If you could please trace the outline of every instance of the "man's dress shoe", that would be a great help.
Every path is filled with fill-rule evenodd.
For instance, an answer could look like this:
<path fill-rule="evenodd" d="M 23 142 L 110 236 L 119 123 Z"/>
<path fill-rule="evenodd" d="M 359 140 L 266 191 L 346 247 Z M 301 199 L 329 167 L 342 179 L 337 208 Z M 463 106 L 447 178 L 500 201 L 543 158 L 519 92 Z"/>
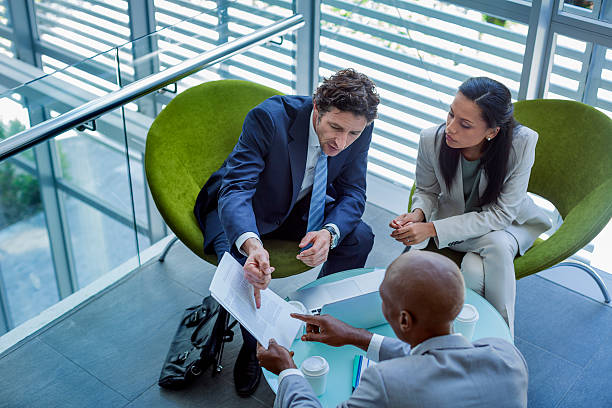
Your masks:
<path fill-rule="evenodd" d="M 247 349 L 244 344 L 243 344 L 236 360 L 234 368 L 234 381 L 237 394 L 242 397 L 248 397 L 254 393 L 261 379 L 262 371 L 256 356 L 256 351 Z"/>

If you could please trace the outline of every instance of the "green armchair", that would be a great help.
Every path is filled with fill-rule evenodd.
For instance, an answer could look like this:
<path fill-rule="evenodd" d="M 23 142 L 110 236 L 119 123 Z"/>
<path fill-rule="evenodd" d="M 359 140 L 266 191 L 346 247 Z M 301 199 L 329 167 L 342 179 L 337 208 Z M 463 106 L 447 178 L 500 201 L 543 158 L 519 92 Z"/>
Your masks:
<path fill-rule="evenodd" d="M 612 120 L 594 108 L 581 103 L 572 101 L 540 99 L 516 102 L 514 115 L 519 122 L 538 132 L 539 138 L 528 190 L 553 203 L 563 219 L 562 225 L 546 240 L 538 239 L 528 251 L 514 260 L 516 278 L 519 279 L 554 266 L 571 265 L 583 270 L 593 277 L 601 290 L 606 303 L 610 302 L 608 291 L 600 276 L 589 266 L 580 262 L 567 259 L 589 243 L 606 225 L 612 216 Z M 442 253 L 460 265 L 463 254 L 445 248 L 439 251 L 431 241 L 427 249 Z M 413 186 L 410 197 L 409 209 L 412 203 Z"/>
<path fill-rule="evenodd" d="M 218 169 L 232 150 L 240 135 L 244 119 L 250 110 L 265 99 L 281 93 L 273 89 L 246 81 L 234 80 L 210 81 L 191 88 L 176 96 L 155 119 L 148 133 L 145 152 L 145 170 L 148 183 L 155 203 L 164 220 L 176 236 L 169 244 L 160 258 L 162 262 L 173 243 L 179 239 L 198 256 L 210 263 L 217 264 L 216 255 L 205 254 L 203 250 L 203 237 L 193 213 L 196 198 L 200 190 L 212 173 Z M 281 240 L 268 240 L 263 243 L 269 251 L 271 264 L 276 268 L 272 278 L 285 277 L 311 269 L 296 259 L 298 243 Z"/>

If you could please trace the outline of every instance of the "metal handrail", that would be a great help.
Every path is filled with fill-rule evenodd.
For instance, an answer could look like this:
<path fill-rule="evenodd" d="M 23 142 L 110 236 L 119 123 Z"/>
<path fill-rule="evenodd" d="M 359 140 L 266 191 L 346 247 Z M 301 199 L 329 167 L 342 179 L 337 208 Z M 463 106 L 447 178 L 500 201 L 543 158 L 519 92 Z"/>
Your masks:
<path fill-rule="evenodd" d="M 0 142 L 0 161 L 24 151 L 57 135 L 100 116 L 132 101 L 195 73 L 207 67 L 218 63 L 270 39 L 294 30 L 304 25 L 304 17 L 300 14 L 296 14 L 254 32 L 222 45 L 172 67 L 134 82 L 118 90 L 86 103 L 59 116 L 45 121 Z"/>

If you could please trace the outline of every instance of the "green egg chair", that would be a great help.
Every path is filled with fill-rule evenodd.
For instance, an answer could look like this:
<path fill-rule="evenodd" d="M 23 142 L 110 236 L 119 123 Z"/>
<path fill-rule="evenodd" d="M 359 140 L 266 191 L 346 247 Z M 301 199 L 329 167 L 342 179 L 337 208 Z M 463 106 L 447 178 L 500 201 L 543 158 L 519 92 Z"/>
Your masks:
<path fill-rule="evenodd" d="M 220 167 L 235 145 L 240 135 L 244 118 L 251 109 L 269 97 L 281 94 L 276 90 L 247 81 L 235 80 L 221 80 L 204 83 L 186 90 L 175 97 L 156 118 L 149 130 L 146 142 L 145 157 L 145 168 L 146 176 L 153 199 L 161 215 L 176 237 L 170 243 L 160 258 L 161 262 L 173 243 L 178 239 L 197 255 L 209 263 L 217 264 L 216 255 L 203 252 L 203 236 L 193 213 L 196 197 L 208 178 Z M 270 254 L 270 262 L 275 268 L 272 278 L 280 278 L 303 272 L 311 268 L 296 259 L 298 242 L 279 240 L 264 240 L 264 245 Z"/>
<path fill-rule="evenodd" d="M 567 259 L 592 241 L 607 224 L 612 216 L 612 119 L 594 108 L 579 102 L 562 100 L 539 99 L 515 102 L 514 114 L 517 121 L 539 133 L 535 161 L 531 174 L 528 191 L 547 199 L 555 206 L 563 220 L 561 226 L 546 240 L 538 239 L 524 255 L 516 257 L 514 262 L 516 279 L 522 278 L 551 267 L 565 265 L 574 266 L 588 273 L 595 281 L 601 290 L 606 304 L 611 300 L 605 285 L 595 270 L 587 264 Z M 439 251 L 432 240 L 426 249 L 441 253 L 460 265 L 464 254 L 445 248 Z M 410 195 L 409 209 L 411 209 L 414 185 Z"/>

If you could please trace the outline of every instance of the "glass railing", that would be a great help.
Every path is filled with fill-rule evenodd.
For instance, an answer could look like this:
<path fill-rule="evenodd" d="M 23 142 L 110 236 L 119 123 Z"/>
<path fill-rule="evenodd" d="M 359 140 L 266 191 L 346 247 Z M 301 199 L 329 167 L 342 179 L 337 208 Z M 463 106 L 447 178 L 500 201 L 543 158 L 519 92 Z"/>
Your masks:
<path fill-rule="evenodd" d="M 157 212 L 146 183 L 143 162 L 146 133 L 157 114 L 173 98 L 176 92 L 210 80 L 226 78 L 239 78 L 268 83 L 280 90 L 291 91 L 294 86 L 294 58 L 281 59 L 270 53 L 294 54 L 293 41 L 278 41 L 279 37 L 303 25 L 303 18 L 298 15 L 272 22 L 262 28 L 255 27 L 243 35 L 228 37 L 224 43 L 215 42 L 207 43 L 197 38 L 184 38 L 184 42 L 165 42 L 160 39 L 171 37 L 193 21 L 183 22 L 24 84 L 0 95 L 0 106 L 3 112 L 0 132 L 0 197 L 0 334 L 17 326 L 66 297 L 88 285 L 97 285 L 117 267 L 135 269 L 141 264 L 143 251 L 166 237 L 170 232 Z M 244 60 L 251 55 L 268 55 L 271 59 L 248 65 Z M 183 53 L 189 45 L 192 53 Z"/>
<path fill-rule="evenodd" d="M 42 54 L 43 70 L 22 63 L 24 69 L 21 84 L 0 93 L 0 102 L 12 99 L 30 111 L 43 107 L 49 112 L 40 119 L 25 121 L 24 126 L 28 128 L 49 118 L 66 112 L 145 77 L 175 66 L 196 56 L 278 22 L 292 15 L 289 9 L 276 7 L 272 9 L 244 5 L 234 0 L 229 0 L 223 10 L 201 7 L 197 14 L 168 26 L 148 35 L 92 55 L 74 64 L 69 65 L 46 54 Z M 288 32 L 281 41 L 267 41 L 255 49 L 241 52 L 242 56 L 227 63 L 223 68 L 211 69 L 206 78 L 241 77 L 259 77 L 260 82 L 285 92 L 290 92 L 295 86 L 294 70 L 295 50 L 295 36 Z M 242 20 L 232 15 L 233 9 L 242 10 Z M 226 14 L 229 10 L 231 16 L 223 22 L 216 16 Z M 70 51 L 80 55 L 73 46 Z M 19 64 L 15 59 L 10 63 Z M 214 74 L 218 70 L 225 71 Z"/>

